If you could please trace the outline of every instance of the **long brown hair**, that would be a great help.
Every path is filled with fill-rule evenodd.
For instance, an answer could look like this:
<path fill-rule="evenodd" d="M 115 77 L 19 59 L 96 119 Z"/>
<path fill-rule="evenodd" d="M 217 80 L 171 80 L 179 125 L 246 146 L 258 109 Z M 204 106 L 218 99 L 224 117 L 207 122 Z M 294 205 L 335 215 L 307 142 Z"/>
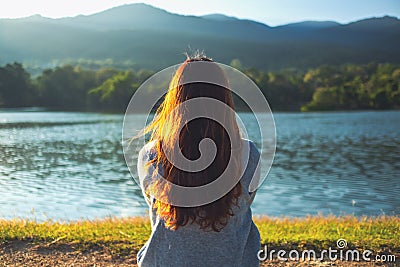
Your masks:
<path fill-rule="evenodd" d="M 156 166 L 156 172 L 160 171 L 158 166 L 162 166 L 162 176 L 168 181 L 181 186 L 192 187 L 205 185 L 217 179 L 225 170 L 231 156 L 235 162 L 235 169 L 233 173 L 240 173 L 241 164 L 236 150 L 235 155 L 231 155 L 232 145 L 241 148 L 241 140 L 239 130 L 234 113 L 225 114 L 224 126 L 209 118 L 196 118 L 186 123 L 185 119 L 190 110 L 182 112 L 172 112 L 175 108 L 187 100 L 199 97 L 213 98 L 222 102 L 234 110 L 232 94 L 228 87 L 228 82 L 222 69 L 209 58 L 199 56 L 186 59 L 176 72 L 170 83 L 168 91 L 153 120 L 145 129 L 144 133 L 151 133 L 150 141 L 155 141 L 156 156 L 147 164 Z M 166 226 L 171 229 L 176 229 L 189 223 L 197 223 L 201 229 L 219 231 L 226 226 L 230 217 L 234 215 L 232 207 L 237 204 L 242 191 L 240 180 L 228 193 L 212 203 L 195 207 L 185 207 L 175 206 L 156 198 L 154 207 L 157 213 L 163 220 Z M 200 158 L 199 143 L 203 138 L 209 138 L 213 140 L 217 149 L 217 153 L 211 165 L 199 172 L 188 172 L 175 167 L 167 158 L 165 151 L 173 147 L 178 142 L 183 155 L 190 160 L 194 160 Z M 224 86 L 203 82 L 199 82 L 182 84 L 183 77 L 190 67 L 191 62 L 207 61 L 212 69 L 213 75 L 218 75 L 226 81 Z M 156 181 L 152 188 L 158 190 L 168 191 L 168 187 L 164 186 L 159 189 L 160 184 Z M 183 122 L 185 126 L 180 130 L 178 126 Z M 228 132 L 234 133 L 233 136 L 228 136 Z M 225 127 L 230 127 L 229 132 Z"/>

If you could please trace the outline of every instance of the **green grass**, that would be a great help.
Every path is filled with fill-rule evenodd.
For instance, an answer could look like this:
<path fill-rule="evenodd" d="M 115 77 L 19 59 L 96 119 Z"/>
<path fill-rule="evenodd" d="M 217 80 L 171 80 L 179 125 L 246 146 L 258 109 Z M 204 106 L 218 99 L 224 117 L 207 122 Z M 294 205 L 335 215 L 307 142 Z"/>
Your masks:
<path fill-rule="evenodd" d="M 394 216 L 368 217 L 358 218 L 350 216 L 344 217 L 319 217 L 293 218 L 278 218 L 258 217 L 254 219 L 260 231 L 262 243 L 274 248 L 305 248 L 326 249 L 330 246 L 335 248 L 337 239 L 342 238 L 347 240 L 349 248 L 368 249 L 376 252 L 387 250 L 398 253 L 400 252 L 400 218 Z M 16 219 L 12 220 L 0 220 L 0 242 L 16 240 L 29 240 L 33 242 L 53 244 L 58 243 L 73 243 L 83 248 L 95 245 L 106 246 L 113 251 L 122 255 L 139 249 L 147 240 L 151 232 L 151 228 L 147 218 L 140 217 L 127 219 L 113 218 L 99 220 L 64 223 L 59 223 L 50 221 L 41 223 L 27 220 Z"/>
<path fill-rule="evenodd" d="M 312 217 L 291 219 L 285 218 L 276 219 L 262 218 L 256 219 L 256 223 L 261 233 L 262 244 L 266 244 L 279 247 L 280 246 L 287 247 L 328 249 L 329 246 L 336 249 L 336 241 L 339 239 L 346 239 L 349 248 L 367 249 L 375 251 L 389 250 L 397 252 L 400 252 L 400 217 L 391 216 L 369 217 L 358 218 L 353 216 L 340 217 L 330 216 L 328 217 Z"/>

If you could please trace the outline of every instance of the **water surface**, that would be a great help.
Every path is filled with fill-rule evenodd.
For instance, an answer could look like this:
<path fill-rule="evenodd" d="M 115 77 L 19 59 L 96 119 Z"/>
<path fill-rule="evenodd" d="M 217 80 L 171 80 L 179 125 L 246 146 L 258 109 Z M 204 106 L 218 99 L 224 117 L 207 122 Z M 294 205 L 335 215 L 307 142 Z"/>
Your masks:
<path fill-rule="evenodd" d="M 111 216 L 122 216 L 145 215 L 147 208 L 138 186 L 134 183 L 124 162 L 121 145 L 122 115 L 67 112 L 19 112 L 1 111 L 0 119 L 0 218 L 10 218 L 14 217 L 61 220 L 90 219 Z M 381 112 L 292 113 L 278 113 L 274 115 L 277 129 L 277 150 L 274 163 L 267 179 L 258 191 L 253 208 L 254 213 L 272 216 L 301 216 L 321 214 L 342 215 L 346 214 L 363 215 L 400 214 L 400 111 Z M 249 114 L 241 114 L 251 138 L 258 134 Z"/>

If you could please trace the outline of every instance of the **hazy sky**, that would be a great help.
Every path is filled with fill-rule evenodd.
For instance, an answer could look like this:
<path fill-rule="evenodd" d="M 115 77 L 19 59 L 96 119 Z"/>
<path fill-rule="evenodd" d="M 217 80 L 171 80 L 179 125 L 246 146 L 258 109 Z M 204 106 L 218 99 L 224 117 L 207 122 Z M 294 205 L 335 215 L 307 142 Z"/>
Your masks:
<path fill-rule="evenodd" d="M 400 0 L 200 0 L 144 0 L 140 1 L 124 0 L 1 0 L 0 15 L 1 18 L 8 18 L 25 17 L 35 14 L 39 14 L 46 17 L 56 18 L 60 17 L 92 14 L 112 7 L 124 4 L 143 2 L 166 10 L 175 13 L 189 15 L 201 15 L 213 13 L 221 13 L 232 16 L 260 21 L 272 26 L 307 20 L 332 20 L 344 23 L 370 17 L 377 16 L 390 15 L 400 17 Z"/>

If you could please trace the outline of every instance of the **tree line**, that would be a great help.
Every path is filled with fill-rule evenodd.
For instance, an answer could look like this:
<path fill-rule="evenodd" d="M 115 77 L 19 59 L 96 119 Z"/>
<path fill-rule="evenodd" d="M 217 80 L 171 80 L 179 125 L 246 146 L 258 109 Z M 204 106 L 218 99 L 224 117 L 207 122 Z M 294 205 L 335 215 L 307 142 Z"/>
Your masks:
<path fill-rule="evenodd" d="M 250 68 L 242 69 L 239 60 L 233 60 L 231 66 L 238 68 L 252 79 L 259 87 L 268 100 L 272 109 L 276 111 L 309 111 L 334 110 L 387 109 L 400 109 L 400 65 L 372 63 L 362 65 L 348 64 L 337 66 L 322 66 L 304 71 L 299 71 L 295 69 L 287 69 L 273 72 Z M 23 107 L 43 107 L 60 110 L 83 110 L 123 112 L 133 94 L 142 83 L 155 73 L 149 70 L 119 70 L 111 68 L 103 68 L 96 70 L 85 69 L 79 66 L 66 65 L 44 70 L 41 74 L 32 77 L 20 63 L 11 63 L 0 67 L 0 107 L 6 108 Z M 236 101 L 238 110 L 244 110 L 243 103 Z"/>

